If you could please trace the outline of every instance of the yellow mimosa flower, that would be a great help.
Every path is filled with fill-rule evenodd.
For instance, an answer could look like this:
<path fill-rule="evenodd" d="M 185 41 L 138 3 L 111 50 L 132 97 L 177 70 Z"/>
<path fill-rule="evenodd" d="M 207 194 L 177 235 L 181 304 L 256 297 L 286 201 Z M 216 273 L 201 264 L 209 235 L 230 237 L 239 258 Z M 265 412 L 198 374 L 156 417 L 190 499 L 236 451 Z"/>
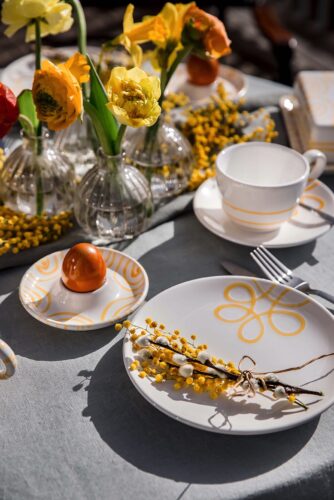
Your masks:
<path fill-rule="evenodd" d="M 33 21 L 37 18 L 40 22 L 41 36 L 45 36 L 51 34 L 57 34 L 69 30 L 73 23 L 73 19 L 71 15 L 72 11 L 72 6 L 61 0 L 4 0 L 2 7 L 2 22 L 8 26 L 4 33 L 9 37 L 13 35 L 20 29 L 27 26 L 26 35 L 26 41 L 31 41 L 35 39 L 35 27 Z"/>
<path fill-rule="evenodd" d="M 160 115 L 161 111 L 158 101 L 161 93 L 160 84 L 160 80 L 155 76 L 148 76 L 146 72 L 136 67 L 129 70 L 123 67 L 116 67 L 111 72 L 106 88 L 108 94 L 109 102 L 107 106 L 113 114 L 120 124 L 127 125 L 134 127 L 147 126 L 152 126 L 157 120 Z"/>
<path fill-rule="evenodd" d="M 76 52 L 67 62 L 56 65 L 47 60 L 43 60 L 41 69 L 35 72 L 32 91 L 38 117 L 41 121 L 45 122 L 50 130 L 60 130 L 67 127 L 77 119 L 82 114 L 82 95 L 80 83 L 87 82 L 89 78 L 89 67 L 84 56 Z"/>

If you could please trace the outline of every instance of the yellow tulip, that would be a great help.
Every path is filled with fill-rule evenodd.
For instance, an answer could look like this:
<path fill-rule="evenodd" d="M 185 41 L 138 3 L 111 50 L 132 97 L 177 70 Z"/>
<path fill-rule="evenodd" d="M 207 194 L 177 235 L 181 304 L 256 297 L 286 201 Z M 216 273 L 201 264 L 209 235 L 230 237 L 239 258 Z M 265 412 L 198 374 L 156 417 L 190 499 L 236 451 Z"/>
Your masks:
<path fill-rule="evenodd" d="M 186 4 L 174 4 L 167 2 L 161 11 L 156 17 L 160 18 L 164 26 L 165 36 L 163 40 L 158 40 L 155 42 L 157 47 L 149 54 L 153 67 L 158 70 L 164 65 L 166 65 L 168 70 L 175 60 L 179 51 L 183 48 L 181 41 L 182 33 L 187 13 L 195 4 L 194 2 Z"/>
<path fill-rule="evenodd" d="M 4 33 L 9 37 L 13 35 L 20 29 L 27 26 L 26 35 L 26 41 L 31 41 L 35 39 L 35 27 L 33 21 L 38 18 L 40 21 L 41 36 L 46 36 L 50 34 L 57 34 L 69 30 L 73 23 L 73 18 L 71 17 L 72 7 L 68 4 L 61 0 L 4 0 L 2 8 L 2 22 L 8 26 Z"/>
<path fill-rule="evenodd" d="M 82 94 L 80 84 L 88 81 L 89 77 L 89 67 L 84 56 L 76 52 L 67 62 L 56 65 L 47 60 L 44 60 L 40 70 L 35 71 L 32 91 L 38 117 L 41 121 L 45 122 L 50 130 L 60 130 L 66 128 L 78 118 L 82 112 Z"/>
<path fill-rule="evenodd" d="M 134 6 L 130 3 L 126 8 L 123 20 L 123 33 L 114 40 L 113 43 L 123 45 L 130 54 L 135 66 L 140 66 L 142 62 L 142 50 L 139 44 L 150 41 L 155 42 L 164 40 L 165 34 L 165 28 L 161 19 L 155 16 L 141 22 L 135 23 L 133 19 Z"/>
<path fill-rule="evenodd" d="M 196 3 L 192 2 L 187 4 L 175 4 L 167 2 L 157 17 L 160 17 L 164 23 L 166 35 L 163 41 L 163 46 L 165 49 L 168 42 L 173 41 L 179 43 L 181 38 L 182 32 L 184 25 L 186 15 L 188 11 Z"/>
<path fill-rule="evenodd" d="M 194 2 L 187 4 L 174 4 L 167 2 L 159 14 L 155 16 L 145 16 L 141 22 L 134 23 L 133 16 L 134 6 L 130 3 L 126 9 L 123 21 L 123 33 L 112 42 L 115 44 L 122 44 L 131 55 L 135 66 L 141 66 L 143 56 L 140 44 L 150 41 L 154 43 L 157 47 L 156 51 L 164 51 L 168 49 L 168 68 L 172 64 L 175 59 L 177 52 L 182 48 L 181 37 L 185 17 L 189 8 L 195 5 Z M 153 50 L 152 58 L 159 60 L 157 56 L 157 52 Z M 154 66 L 160 66 L 157 62 Z"/>
<path fill-rule="evenodd" d="M 148 76 L 146 72 L 136 67 L 129 70 L 123 67 L 116 67 L 111 71 L 110 78 L 106 87 L 109 99 L 108 107 L 120 124 L 127 125 L 134 127 L 147 126 L 151 126 L 156 122 L 160 115 L 161 109 L 158 103 L 161 94 L 160 81 L 156 76 Z"/>

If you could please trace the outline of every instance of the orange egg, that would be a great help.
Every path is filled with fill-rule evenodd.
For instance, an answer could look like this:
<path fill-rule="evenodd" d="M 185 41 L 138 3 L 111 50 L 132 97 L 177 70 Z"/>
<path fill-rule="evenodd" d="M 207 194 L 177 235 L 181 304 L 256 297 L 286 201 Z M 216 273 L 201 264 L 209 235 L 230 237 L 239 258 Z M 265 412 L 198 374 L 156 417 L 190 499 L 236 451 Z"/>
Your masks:
<path fill-rule="evenodd" d="M 105 281 L 106 275 L 106 265 L 101 253 L 94 245 L 87 243 L 80 243 L 73 246 L 68 252 L 63 260 L 62 271 L 62 280 L 65 286 L 72 291 L 77 292 L 90 292 L 95 290 L 102 286 Z"/>
<path fill-rule="evenodd" d="M 215 59 L 211 58 L 203 59 L 192 54 L 188 59 L 187 64 L 188 78 L 190 83 L 202 86 L 209 85 L 214 82 L 218 75 L 219 69 L 219 62 Z"/>

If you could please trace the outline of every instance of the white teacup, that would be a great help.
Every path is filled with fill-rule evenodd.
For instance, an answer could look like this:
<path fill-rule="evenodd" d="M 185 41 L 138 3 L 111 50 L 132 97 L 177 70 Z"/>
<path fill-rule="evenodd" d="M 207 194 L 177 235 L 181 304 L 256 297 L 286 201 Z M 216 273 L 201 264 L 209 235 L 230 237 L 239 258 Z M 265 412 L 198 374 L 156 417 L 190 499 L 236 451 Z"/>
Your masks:
<path fill-rule="evenodd" d="M 275 144 L 260 142 L 250 142 L 231 146 L 221 151 L 217 158 L 216 165 L 217 182 L 223 197 L 223 207 L 225 212 L 233 222 L 250 230 L 262 232 L 276 230 L 293 215 L 296 206 L 309 180 L 319 177 L 324 171 L 326 164 L 326 156 L 319 150 L 309 150 L 303 155 L 289 148 Z"/>

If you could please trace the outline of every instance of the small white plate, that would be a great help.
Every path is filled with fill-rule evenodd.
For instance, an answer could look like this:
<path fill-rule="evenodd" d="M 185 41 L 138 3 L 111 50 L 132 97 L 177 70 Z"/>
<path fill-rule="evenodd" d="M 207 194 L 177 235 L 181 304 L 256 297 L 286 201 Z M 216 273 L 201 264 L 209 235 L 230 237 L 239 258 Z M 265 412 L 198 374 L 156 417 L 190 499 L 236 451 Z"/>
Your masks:
<path fill-rule="evenodd" d="M 169 332 L 179 328 L 183 337 L 190 339 L 190 335 L 197 334 L 197 344 L 208 343 L 208 353 L 228 361 L 232 361 L 237 365 L 243 355 L 249 355 L 257 362 L 256 371 L 271 371 L 300 365 L 316 356 L 334 351 L 334 317 L 320 304 L 298 291 L 260 279 L 253 278 L 220 276 L 195 280 L 180 284 L 162 292 L 147 303 L 136 313 L 132 322 L 140 327 L 145 325 L 145 318 L 150 317 L 165 324 Z M 325 392 L 323 397 L 301 395 L 300 399 L 310 406 L 307 411 L 284 400 L 274 400 L 268 393 L 250 398 L 244 396 L 230 399 L 223 395 L 213 402 L 207 393 L 197 394 L 191 389 L 174 390 L 171 380 L 158 385 L 147 378 L 140 378 L 137 371 L 130 371 L 129 366 L 136 356 L 132 349 L 132 344 L 126 334 L 123 349 L 125 366 L 131 380 L 139 392 L 154 406 L 174 419 L 198 428 L 219 433 L 236 434 L 257 434 L 275 432 L 299 425 L 317 416 L 334 403 L 334 358 L 327 358 L 316 362 L 301 370 L 279 375 L 283 382 L 300 386 L 304 384 L 309 389 Z"/>
<path fill-rule="evenodd" d="M 185 63 L 181 63 L 175 72 L 167 88 L 167 92 L 170 93 L 182 92 L 186 94 L 192 103 L 206 100 L 210 95 L 214 94 L 219 83 L 223 83 L 228 97 L 231 99 L 238 99 L 244 96 L 247 90 L 245 78 L 242 72 L 232 67 L 220 64 L 218 77 L 212 84 L 205 86 L 194 85 L 188 82 L 188 77 L 186 65 Z"/>
<path fill-rule="evenodd" d="M 136 260 L 121 252 L 108 248 L 99 248 L 107 266 L 107 279 L 103 286 L 94 292 L 84 293 L 78 293 L 70 291 L 62 284 L 61 277 L 62 262 L 68 250 L 59 251 L 41 259 L 31 266 L 22 278 L 19 289 L 19 297 L 24 308 L 36 319 L 50 326 L 61 329 L 78 331 L 99 329 L 115 323 L 130 314 L 141 305 L 147 295 L 149 284 L 148 278 L 145 270 Z"/>
<path fill-rule="evenodd" d="M 294 216 L 280 227 L 278 231 L 261 233 L 243 228 L 234 223 L 224 212 L 222 204 L 222 196 L 218 188 L 215 177 L 207 180 L 198 188 L 194 200 L 194 211 L 197 218 L 208 230 L 226 240 L 246 246 L 255 247 L 262 244 L 269 248 L 281 248 L 301 245 L 312 241 L 326 233 L 332 227 L 317 214 L 301 207 L 297 208 Z M 316 180 L 308 185 L 301 200 L 334 216 L 334 195 L 330 189 L 320 181 Z"/>

